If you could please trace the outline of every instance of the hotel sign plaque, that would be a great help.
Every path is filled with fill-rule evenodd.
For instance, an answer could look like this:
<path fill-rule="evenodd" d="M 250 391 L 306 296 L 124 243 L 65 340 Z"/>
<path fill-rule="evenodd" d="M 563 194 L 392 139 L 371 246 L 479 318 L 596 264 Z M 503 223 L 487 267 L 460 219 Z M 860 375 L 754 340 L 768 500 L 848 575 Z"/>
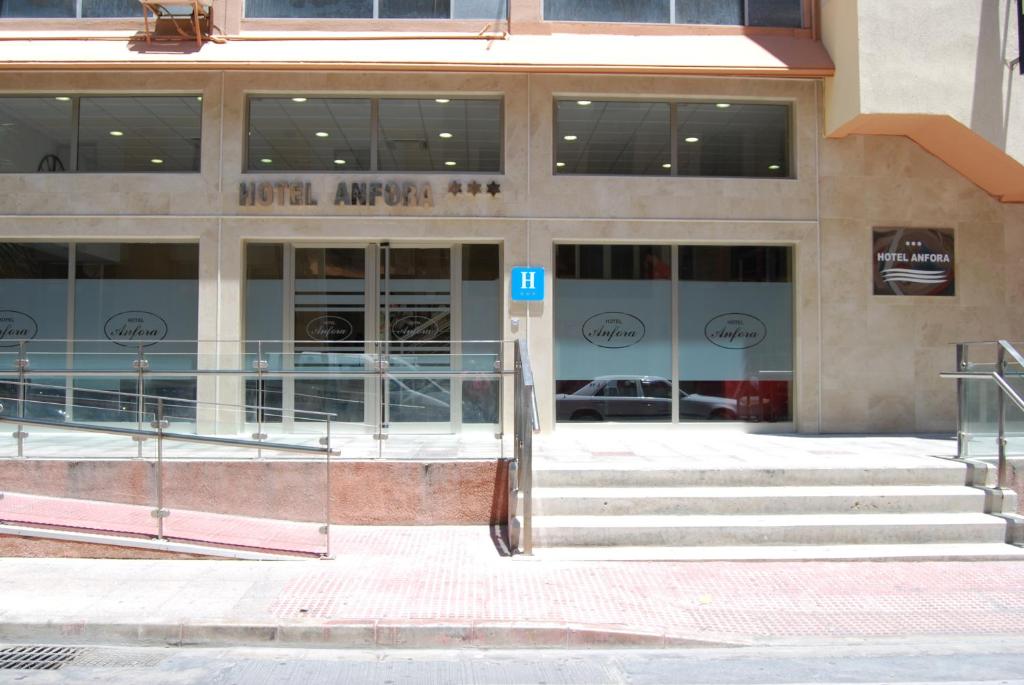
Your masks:
<path fill-rule="evenodd" d="M 874 228 L 873 233 L 873 294 L 878 295 L 911 296 L 955 296 L 954 234 L 951 229 L 889 228 Z"/>
<path fill-rule="evenodd" d="M 475 179 L 464 184 L 460 181 L 454 180 L 448 183 L 446 192 L 438 198 L 430 181 L 391 180 L 363 180 L 351 179 L 334 182 L 326 189 L 320 184 L 304 180 L 243 181 L 239 185 L 239 207 L 310 207 L 321 205 L 321 194 L 326 195 L 325 203 L 340 207 L 374 206 L 434 208 L 436 200 L 450 196 L 454 198 L 463 197 L 489 196 L 495 199 L 501 192 L 501 185 L 493 179 L 485 184 Z"/>

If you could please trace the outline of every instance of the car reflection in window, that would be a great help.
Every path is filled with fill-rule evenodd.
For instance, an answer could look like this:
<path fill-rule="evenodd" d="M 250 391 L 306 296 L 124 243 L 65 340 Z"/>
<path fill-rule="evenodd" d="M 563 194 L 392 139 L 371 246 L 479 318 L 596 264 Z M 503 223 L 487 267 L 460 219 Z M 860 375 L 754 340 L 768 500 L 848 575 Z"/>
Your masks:
<path fill-rule="evenodd" d="M 672 411 L 672 383 L 665 378 L 654 376 L 609 375 L 597 377 L 581 388 L 570 394 L 561 393 L 556 395 L 556 416 L 558 421 L 617 421 L 670 420 Z M 679 390 L 679 408 L 681 417 L 709 420 L 736 420 L 736 399 L 687 393 Z"/>

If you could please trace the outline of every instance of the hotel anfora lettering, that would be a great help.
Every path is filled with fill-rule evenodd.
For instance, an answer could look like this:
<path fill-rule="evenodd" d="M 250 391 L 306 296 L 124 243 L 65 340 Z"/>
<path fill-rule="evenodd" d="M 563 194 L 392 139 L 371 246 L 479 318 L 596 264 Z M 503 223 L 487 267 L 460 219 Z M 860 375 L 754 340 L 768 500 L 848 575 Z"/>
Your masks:
<path fill-rule="evenodd" d="M 429 182 L 389 181 L 341 181 L 336 184 L 333 194 L 333 204 L 340 207 L 345 206 L 434 207 L 433 188 Z M 239 206 L 318 206 L 319 200 L 311 182 L 268 181 L 264 182 L 241 182 L 239 188 Z"/>

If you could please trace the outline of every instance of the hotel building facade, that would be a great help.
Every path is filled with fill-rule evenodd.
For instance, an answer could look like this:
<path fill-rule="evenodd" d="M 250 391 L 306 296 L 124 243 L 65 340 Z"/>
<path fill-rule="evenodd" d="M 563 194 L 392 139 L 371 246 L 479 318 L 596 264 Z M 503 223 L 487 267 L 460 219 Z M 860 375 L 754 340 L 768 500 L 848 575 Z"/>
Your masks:
<path fill-rule="evenodd" d="M 148 30 L 136 0 L 1 0 L 0 25 L 0 346 L 10 363 L 21 343 L 36 355 L 33 370 L 74 366 L 83 376 L 49 381 L 47 393 L 111 421 L 95 392 L 133 392 L 132 353 L 143 346 L 158 370 L 146 391 L 163 397 L 254 404 L 270 409 L 331 412 L 345 433 L 491 431 L 510 417 L 509 403 L 487 372 L 509 363 L 507 347 L 489 341 L 525 339 L 530 347 L 542 431 L 559 431 L 575 424 L 730 425 L 767 432 L 931 432 L 955 429 L 954 384 L 938 374 L 953 367 L 956 340 L 1024 339 L 1024 78 L 1019 68 L 1019 0 L 647 0 L 635 2 L 556 0 L 216 0 L 201 4 L 200 32 L 170 4 Z M 269 359 L 268 378 L 191 378 L 171 371 L 246 368 Z M 431 375 L 429 359 L 454 356 L 479 379 Z M 381 386 L 361 374 L 382 349 L 392 356 L 389 381 Z M 89 377 L 86 371 L 124 359 L 125 379 Z M 242 418 L 218 420 L 217 432 L 238 432 Z M 302 373 L 274 379 L 275 369 Z"/>

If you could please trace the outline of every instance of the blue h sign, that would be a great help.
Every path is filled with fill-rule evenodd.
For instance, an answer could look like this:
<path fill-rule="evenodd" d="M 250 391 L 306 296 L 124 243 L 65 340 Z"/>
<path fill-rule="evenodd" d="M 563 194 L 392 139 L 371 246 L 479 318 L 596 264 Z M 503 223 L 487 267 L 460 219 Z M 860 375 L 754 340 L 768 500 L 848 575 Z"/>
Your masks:
<path fill-rule="evenodd" d="M 540 267 L 512 267 L 511 297 L 512 301 L 544 301 L 544 269 Z"/>

